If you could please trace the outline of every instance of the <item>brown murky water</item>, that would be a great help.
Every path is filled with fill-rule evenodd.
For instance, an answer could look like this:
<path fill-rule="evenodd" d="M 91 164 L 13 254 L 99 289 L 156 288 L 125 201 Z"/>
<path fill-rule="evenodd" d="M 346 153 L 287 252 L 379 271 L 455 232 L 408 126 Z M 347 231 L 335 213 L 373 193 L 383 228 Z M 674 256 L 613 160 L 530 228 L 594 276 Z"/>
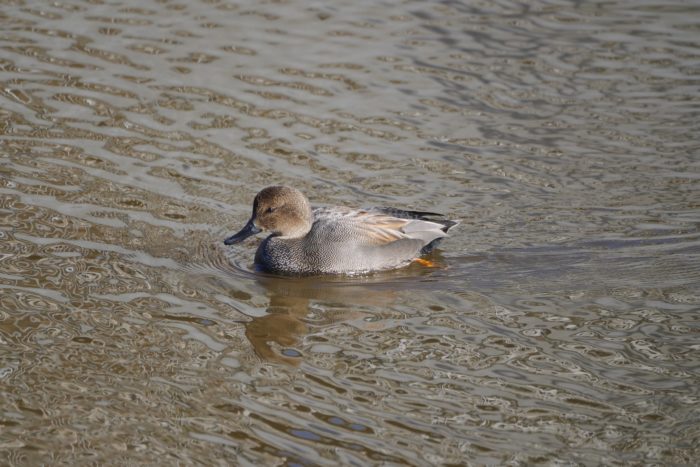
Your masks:
<path fill-rule="evenodd" d="M 513 465 L 696 464 L 700 454 L 700 9 L 696 2 L 651 0 L 599 2 L 302 2 L 76 2 L 5 2 L 0 14 L 0 464 L 85 464 L 388 465 L 509 464 Z M 384 205 L 441 211 L 463 222 L 432 258 L 440 267 L 413 266 L 394 272 L 354 278 L 274 278 L 251 271 L 255 241 L 227 249 L 220 240 L 243 225 L 256 190 L 273 182 L 298 186 L 317 204 Z"/>

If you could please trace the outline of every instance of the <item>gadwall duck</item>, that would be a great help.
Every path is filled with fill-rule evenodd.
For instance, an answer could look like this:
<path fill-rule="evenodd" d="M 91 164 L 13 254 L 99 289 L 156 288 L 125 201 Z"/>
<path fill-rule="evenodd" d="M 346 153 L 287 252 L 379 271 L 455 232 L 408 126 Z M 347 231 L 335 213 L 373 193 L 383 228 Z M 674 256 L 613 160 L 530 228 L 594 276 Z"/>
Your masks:
<path fill-rule="evenodd" d="M 262 189 L 254 199 L 252 217 L 241 230 L 223 241 L 227 245 L 232 245 L 263 231 L 267 231 L 271 234 L 262 242 L 256 252 L 255 263 L 265 271 L 283 274 L 353 274 L 401 267 L 431 250 L 457 222 L 450 220 L 428 218 L 442 215 L 433 213 L 385 208 L 363 210 L 337 206 L 312 209 L 306 197 L 297 189 L 285 186 L 273 186 Z"/>

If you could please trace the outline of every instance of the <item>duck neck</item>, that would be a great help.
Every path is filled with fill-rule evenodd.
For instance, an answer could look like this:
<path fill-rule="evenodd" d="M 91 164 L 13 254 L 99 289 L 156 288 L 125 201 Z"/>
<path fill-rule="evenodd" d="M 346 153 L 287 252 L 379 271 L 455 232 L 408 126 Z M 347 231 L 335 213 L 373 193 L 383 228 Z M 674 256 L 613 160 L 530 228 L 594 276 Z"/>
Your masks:
<path fill-rule="evenodd" d="M 276 236 L 291 239 L 304 237 L 311 229 L 313 221 L 313 213 L 310 206 L 305 199 L 301 202 L 293 207 L 293 215 L 294 221 L 289 223 L 282 229 L 276 233 Z"/>
<path fill-rule="evenodd" d="M 311 224 L 303 223 L 305 224 L 299 224 L 299 226 L 293 229 L 285 231 L 284 233 L 280 233 L 276 234 L 281 238 L 292 239 L 304 237 L 310 230 Z"/>

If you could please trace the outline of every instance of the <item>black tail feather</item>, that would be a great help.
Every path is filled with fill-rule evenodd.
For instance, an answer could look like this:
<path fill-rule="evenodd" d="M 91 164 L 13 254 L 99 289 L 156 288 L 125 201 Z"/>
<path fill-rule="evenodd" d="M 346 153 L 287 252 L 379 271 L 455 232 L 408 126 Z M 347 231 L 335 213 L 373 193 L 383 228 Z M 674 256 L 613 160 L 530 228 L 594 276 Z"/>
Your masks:
<path fill-rule="evenodd" d="M 371 210 L 399 218 L 410 219 L 415 219 L 428 220 L 427 217 L 435 216 L 438 217 L 444 217 L 444 215 L 439 213 L 430 212 L 424 211 L 420 211 L 404 210 L 396 208 L 376 207 Z"/>

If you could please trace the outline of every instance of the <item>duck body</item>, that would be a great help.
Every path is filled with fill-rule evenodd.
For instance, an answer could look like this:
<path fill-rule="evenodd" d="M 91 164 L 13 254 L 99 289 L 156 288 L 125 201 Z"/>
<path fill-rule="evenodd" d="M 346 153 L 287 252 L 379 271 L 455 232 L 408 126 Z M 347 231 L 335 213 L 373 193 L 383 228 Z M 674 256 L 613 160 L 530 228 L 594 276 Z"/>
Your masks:
<path fill-rule="evenodd" d="M 315 274 L 355 274 L 401 267 L 431 250 L 457 222 L 443 219 L 433 219 L 441 216 L 433 213 L 414 211 L 405 211 L 391 208 L 355 209 L 340 206 L 311 208 L 306 198 L 297 189 L 281 186 L 264 188 L 256 197 L 251 219 L 241 231 L 225 240 L 227 245 L 239 242 L 263 230 L 271 231 L 270 235 L 261 243 L 256 253 L 255 262 L 259 268 L 271 273 L 304 275 Z"/>

